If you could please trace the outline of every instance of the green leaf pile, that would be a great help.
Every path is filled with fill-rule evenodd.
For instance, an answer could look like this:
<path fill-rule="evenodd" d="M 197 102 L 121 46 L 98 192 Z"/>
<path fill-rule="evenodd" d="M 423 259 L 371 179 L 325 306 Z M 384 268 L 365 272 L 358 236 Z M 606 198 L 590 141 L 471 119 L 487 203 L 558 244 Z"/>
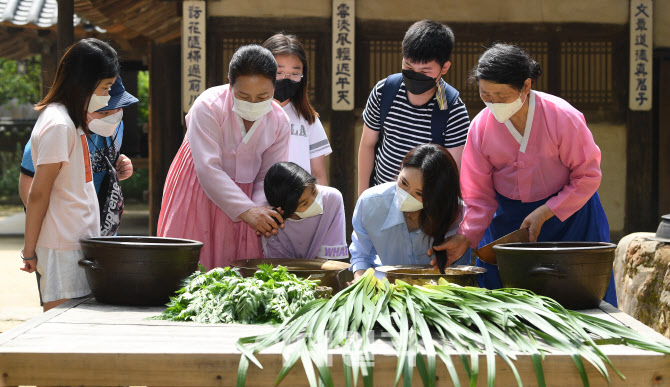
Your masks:
<path fill-rule="evenodd" d="M 259 270 L 251 278 L 243 278 L 237 268 L 216 268 L 206 272 L 202 270 L 194 273 L 184 281 L 184 287 L 177 291 L 176 296 L 171 297 L 166 310 L 155 319 L 177 321 L 193 321 L 203 323 L 244 323 L 249 324 L 280 323 L 291 317 L 295 312 L 315 298 L 317 281 L 302 279 L 291 273 L 284 266 L 259 265 Z"/>
<path fill-rule="evenodd" d="M 500 358 L 511 368 L 518 385 L 523 385 L 514 362 L 518 353 L 531 355 L 538 386 L 546 386 L 542 363 L 546 353 L 559 352 L 566 353 L 572 358 L 585 386 L 590 385 L 583 360 L 592 364 L 607 382 L 611 382 L 607 366 L 624 378 L 598 346 L 614 343 L 670 355 L 670 346 L 647 339 L 629 328 L 588 315 L 565 309 L 554 300 L 522 289 L 491 290 L 453 285 L 441 279 L 438 285 L 414 286 L 398 280 L 392 285 L 385 279 L 378 281 L 371 268 L 354 284 L 334 295 L 330 300 L 318 299 L 307 304 L 271 333 L 239 339 L 237 346 L 242 354 L 239 364 L 237 386 L 244 386 L 250 362 L 263 368 L 255 354 L 278 343 L 284 343 L 283 355 L 284 363 L 274 383 L 279 383 L 300 359 L 311 386 L 334 386 L 327 358 L 327 348 L 341 348 L 346 386 L 355 386 L 361 373 L 365 387 L 373 385 L 373 360 L 370 346 L 375 329 L 390 338 L 397 352 L 396 385 L 402 380 L 404 386 L 411 386 L 414 366 L 418 371 L 424 386 L 435 386 L 438 359 L 444 364 L 455 386 L 467 385 L 474 386 L 482 376 L 490 387 L 495 385 L 496 359 Z M 480 375 L 478 360 L 481 353 L 487 359 L 486 374 Z M 456 370 L 460 363 L 468 378 L 463 385 Z M 454 349 L 458 355 L 452 359 Z"/>

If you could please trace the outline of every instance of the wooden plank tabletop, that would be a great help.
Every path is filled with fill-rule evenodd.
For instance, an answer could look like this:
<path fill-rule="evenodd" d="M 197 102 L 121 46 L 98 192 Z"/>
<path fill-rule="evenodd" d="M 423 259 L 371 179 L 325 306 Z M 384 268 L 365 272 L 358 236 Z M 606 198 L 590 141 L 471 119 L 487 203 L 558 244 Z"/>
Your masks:
<path fill-rule="evenodd" d="M 90 297 L 68 302 L 5 333 L 0 335 L 0 386 L 24 385 L 177 386 L 234 386 L 241 353 L 234 347 L 238 338 L 272 331 L 272 326 L 232 324 L 204 324 L 147 320 L 161 312 L 163 307 L 125 307 L 100 304 Z M 662 385 L 670 379 L 670 356 L 614 345 L 602 347 L 613 363 L 626 377 L 625 382 L 610 369 L 611 385 Z M 573 361 L 565 354 L 548 354 L 544 362 L 545 376 L 549 386 L 582 385 Z M 271 386 L 282 365 L 281 346 L 277 345 L 258 355 L 264 369 L 250 365 L 246 386 Z M 392 386 L 397 360 L 391 343 L 380 339 L 373 343 L 375 385 Z M 629 327 L 650 338 L 670 344 L 669 340 L 617 309 L 603 302 L 599 309 L 582 311 Z M 537 385 L 532 364 L 529 356 L 518 355 L 516 364 L 525 385 Z M 499 357 L 496 362 L 496 385 L 514 385 L 513 374 Z M 286 386 L 308 385 L 302 366 L 299 362 L 280 385 Z M 333 349 L 331 359 L 335 385 L 344 385 L 340 352 Z M 438 385 L 451 385 L 451 380 L 444 365 L 438 361 Z M 606 381 L 588 364 L 587 371 L 592 385 L 607 385 Z M 478 385 L 485 385 L 486 360 L 480 355 L 480 376 Z M 452 353 L 462 382 L 467 379 L 459 361 Z M 414 383 L 420 385 L 421 379 L 415 370 Z"/>

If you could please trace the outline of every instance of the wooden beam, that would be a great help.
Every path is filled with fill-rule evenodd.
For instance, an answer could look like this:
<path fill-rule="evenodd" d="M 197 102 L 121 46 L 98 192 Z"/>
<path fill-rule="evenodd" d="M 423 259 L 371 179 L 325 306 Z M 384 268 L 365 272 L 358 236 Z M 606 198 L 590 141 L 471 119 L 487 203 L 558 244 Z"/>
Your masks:
<path fill-rule="evenodd" d="M 149 89 L 149 195 L 150 235 L 156 235 L 157 223 L 161 206 L 164 183 L 170 166 L 184 137 L 184 130 L 182 126 L 181 107 L 181 80 L 180 61 L 174 58 L 180 58 L 181 52 L 180 44 L 157 44 L 153 43 L 150 45 L 149 62 L 150 82 Z"/>
<path fill-rule="evenodd" d="M 74 12 L 74 0 L 58 0 L 58 26 L 57 31 L 58 35 L 57 40 L 57 56 L 60 60 L 66 49 L 74 43 L 74 28 L 73 24 Z"/>

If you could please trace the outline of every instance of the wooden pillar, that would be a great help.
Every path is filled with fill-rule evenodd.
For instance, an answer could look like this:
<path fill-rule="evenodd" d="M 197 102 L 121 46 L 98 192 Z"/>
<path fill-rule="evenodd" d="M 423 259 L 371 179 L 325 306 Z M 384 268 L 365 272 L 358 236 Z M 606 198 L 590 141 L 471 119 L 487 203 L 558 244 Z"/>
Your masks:
<path fill-rule="evenodd" d="M 659 221 L 658 216 L 658 199 L 655 175 L 655 162 L 656 144 L 654 133 L 653 116 L 652 111 L 629 111 L 627 122 L 627 140 L 626 207 L 625 218 L 626 234 L 637 232 L 655 232 Z"/>
<path fill-rule="evenodd" d="M 657 221 L 660 221 L 660 216 L 666 214 L 670 214 L 670 109 L 666 108 L 670 105 L 670 88 L 666 86 L 670 85 L 670 49 L 666 48 L 664 49 L 657 49 L 654 56 L 654 61 L 657 65 L 656 72 L 654 78 L 657 82 L 654 88 L 657 92 L 655 99 L 655 110 L 657 114 L 658 141 L 657 145 L 658 163 L 658 216 Z"/>
<path fill-rule="evenodd" d="M 180 61 L 175 59 L 180 57 L 181 51 L 180 44 L 159 44 L 151 43 L 149 55 L 149 70 L 150 74 L 149 95 L 149 197 L 150 235 L 156 235 L 158 217 L 160 212 L 164 184 L 170 165 L 183 140 L 184 130 L 182 126 L 181 107 L 181 76 Z"/>
<path fill-rule="evenodd" d="M 41 95 L 42 97 L 46 96 L 52 85 L 55 78 L 56 73 L 59 60 L 59 57 L 56 52 L 56 42 L 48 42 L 42 47 L 41 56 L 41 74 L 42 84 Z"/>
<path fill-rule="evenodd" d="M 62 56 L 68 47 L 74 43 L 74 28 L 73 24 L 74 16 L 74 0 L 58 0 L 58 6 L 57 47 L 57 57 L 59 61 Z"/>
<path fill-rule="evenodd" d="M 348 240 L 352 230 L 351 220 L 356 201 L 357 188 L 355 182 L 356 150 L 355 143 L 355 115 L 354 111 L 355 103 L 355 59 L 356 29 L 355 0 L 333 0 L 332 4 L 331 91 L 331 109 L 332 107 L 330 138 L 331 146 L 333 150 L 330 167 L 330 183 L 342 193 L 346 215 L 347 235 Z"/>
<path fill-rule="evenodd" d="M 132 158 L 140 155 L 141 129 L 138 125 L 138 117 L 139 113 L 138 104 L 134 104 L 123 109 L 124 134 L 121 152 L 126 155 Z M 138 97 L 138 83 L 137 81 L 138 73 L 143 67 L 141 62 L 128 62 L 121 62 L 121 71 L 120 75 L 122 79 L 126 91 L 136 97 Z"/>
<path fill-rule="evenodd" d="M 357 160 L 355 137 L 355 124 L 356 120 L 354 111 L 332 111 L 331 116 L 330 141 L 333 152 L 330 157 L 330 177 L 329 181 L 330 185 L 336 188 L 343 194 L 344 206 L 346 214 L 347 238 L 349 240 L 352 230 L 352 216 L 357 198 L 357 186 L 355 181 Z"/>

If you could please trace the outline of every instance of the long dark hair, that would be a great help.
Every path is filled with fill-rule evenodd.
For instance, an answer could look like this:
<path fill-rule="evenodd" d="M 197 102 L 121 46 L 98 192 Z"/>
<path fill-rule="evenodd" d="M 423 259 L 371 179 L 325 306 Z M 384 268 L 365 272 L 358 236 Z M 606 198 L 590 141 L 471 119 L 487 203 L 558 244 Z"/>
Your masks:
<path fill-rule="evenodd" d="M 401 168 L 412 167 L 422 170 L 423 180 L 422 198 L 423 208 L 420 213 L 419 222 L 420 228 L 425 234 L 434 238 L 434 245 L 442 242 L 446 234 L 460 218 L 460 207 L 459 202 L 461 195 L 458 167 L 450 153 L 442 146 L 430 143 L 418 146 L 410 150 L 402 161 Z"/>
<path fill-rule="evenodd" d="M 268 203 L 275 208 L 281 208 L 284 212 L 283 217 L 286 218 L 292 215 L 298 206 L 298 202 L 305 189 L 316 185 L 316 178 L 308 173 L 305 169 L 292 162 L 278 162 L 270 167 L 264 179 L 264 190 Z"/>
<path fill-rule="evenodd" d="M 61 103 L 66 107 L 69 115 L 76 127 L 81 127 L 88 136 L 89 130 L 87 124 L 87 114 L 88 102 L 101 80 L 118 76 L 120 68 L 116 51 L 109 44 L 94 38 L 80 40 L 67 49 L 60 61 L 52 87 L 44 98 L 35 106 L 35 110 L 41 111 L 48 105 L 52 103 Z"/>
<path fill-rule="evenodd" d="M 526 79 L 530 78 L 533 85 L 542 74 L 541 66 L 525 51 L 515 45 L 496 43 L 482 54 L 479 59 L 477 64 L 472 70 L 468 80 L 472 83 L 482 79 L 499 84 L 506 84 L 520 91 L 522 90 Z"/>
<path fill-rule="evenodd" d="M 278 33 L 269 38 L 263 43 L 263 47 L 267 48 L 275 57 L 281 55 L 294 55 L 301 61 L 303 68 L 303 76 L 301 80 L 301 85 L 298 89 L 295 96 L 291 100 L 299 114 L 311 125 L 315 122 L 317 115 L 316 111 L 311 105 L 308 99 L 307 90 L 307 86 L 309 70 L 305 52 L 302 45 L 295 35 L 289 35 L 282 33 Z"/>
<path fill-rule="evenodd" d="M 277 64 L 273 55 L 267 49 L 255 44 L 241 46 L 233 55 L 229 64 L 229 74 L 230 84 L 234 85 L 239 76 L 262 76 L 268 78 L 274 84 L 276 80 Z"/>

